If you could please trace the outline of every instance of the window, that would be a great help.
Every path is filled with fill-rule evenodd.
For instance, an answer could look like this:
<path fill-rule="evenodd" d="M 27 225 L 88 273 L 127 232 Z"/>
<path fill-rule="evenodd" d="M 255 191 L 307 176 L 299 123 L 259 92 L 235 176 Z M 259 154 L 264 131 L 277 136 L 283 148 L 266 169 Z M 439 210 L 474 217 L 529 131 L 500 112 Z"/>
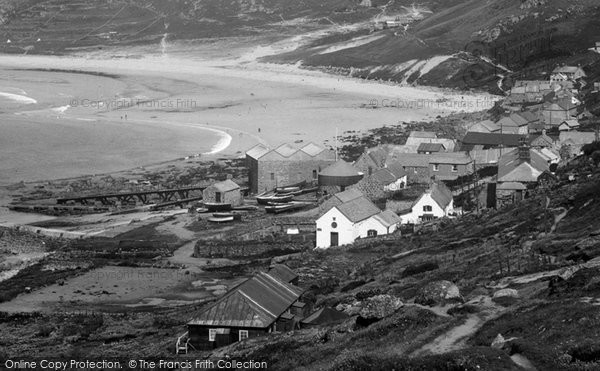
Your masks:
<path fill-rule="evenodd" d="M 454 172 L 458 172 L 458 165 L 452 165 L 452 170 L 450 171 Z"/>
<path fill-rule="evenodd" d="M 249 336 L 248 330 L 240 330 L 239 333 L 239 341 L 242 341 L 248 338 Z"/>
<path fill-rule="evenodd" d="M 439 164 L 433 164 L 433 171 L 439 171 Z"/>
<path fill-rule="evenodd" d="M 275 174 L 274 173 L 270 173 L 270 178 L 271 180 L 275 180 Z"/>
<path fill-rule="evenodd" d="M 377 237 L 377 231 L 375 230 L 368 230 L 367 235 L 369 237 Z"/>
<path fill-rule="evenodd" d="M 216 337 L 217 331 L 217 329 L 209 329 L 209 341 L 214 342 Z"/>
<path fill-rule="evenodd" d="M 318 178 L 318 174 L 317 170 L 313 170 L 312 175 L 313 175 L 313 179 L 317 179 Z"/>
<path fill-rule="evenodd" d="M 432 212 L 432 206 L 428 205 L 424 205 L 423 207 L 423 211 L 426 212 Z"/>

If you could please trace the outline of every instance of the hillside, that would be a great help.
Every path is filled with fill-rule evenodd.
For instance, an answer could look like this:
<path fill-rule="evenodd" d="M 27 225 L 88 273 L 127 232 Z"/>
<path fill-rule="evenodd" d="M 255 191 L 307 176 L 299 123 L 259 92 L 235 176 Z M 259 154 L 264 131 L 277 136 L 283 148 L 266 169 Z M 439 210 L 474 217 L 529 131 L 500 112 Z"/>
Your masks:
<path fill-rule="evenodd" d="M 380 370 L 518 370 L 520 365 L 528 365 L 540 370 L 591 370 L 600 366 L 600 334 L 597 330 L 600 323 L 600 287 L 597 282 L 600 271 L 600 170 L 584 161 L 560 173 L 561 180 L 573 172 L 577 174 L 577 181 L 560 180 L 520 205 L 501 210 L 444 222 L 438 232 L 404 236 L 397 240 L 363 244 L 349 250 L 331 250 L 289 258 L 286 263 L 301 273 L 301 284 L 308 289 L 307 298 L 315 307 L 332 306 L 355 316 L 341 324 L 326 328 L 309 329 L 246 341 L 214 352 L 214 358 L 226 354 L 235 359 L 265 360 L 273 369 Z M 435 291 L 443 280 L 456 284 L 460 294 L 452 289 Z M 507 341 L 498 342 L 498 333 Z M 550 201 L 546 210 L 546 196 Z"/>

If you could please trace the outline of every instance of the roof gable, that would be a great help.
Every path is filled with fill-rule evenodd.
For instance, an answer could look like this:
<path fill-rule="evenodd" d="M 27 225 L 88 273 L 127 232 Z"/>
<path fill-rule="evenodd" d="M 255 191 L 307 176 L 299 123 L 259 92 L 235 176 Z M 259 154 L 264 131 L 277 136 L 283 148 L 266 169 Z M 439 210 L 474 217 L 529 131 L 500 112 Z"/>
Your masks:
<path fill-rule="evenodd" d="M 269 152 L 270 152 L 270 149 L 262 144 L 258 144 L 246 152 L 246 155 L 252 158 L 257 159 L 261 158 L 262 157 Z"/>
<path fill-rule="evenodd" d="M 193 325 L 201 325 L 219 327 L 243 327 L 266 328 L 278 319 L 294 302 L 298 300 L 303 291 L 266 273 L 259 273 L 231 290 L 227 294 L 205 309 L 188 324 Z"/>
<path fill-rule="evenodd" d="M 285 143 L 275 149 L 275 151 L 284 157 L 289 157 L 298 152 L 298 149 L 288 143 Z"/>
<path fill-rule="evenodd" d="M 378 207 L 369 200 L 363 196 L 348 202 L 335 206 L 334 207 L 347 218 L 350 222 L 356 223 L 366 219 L 380 213 L 381 211 Z"/>
<path fill-rule="evenodd" d="M 312 157 L 314 157 L 318 155 L 324 151 L 325 149 L 312 142 L 308 143 L 308 144 L 301 148 L 301 151 L 305 152 L 307 154 Z"/>

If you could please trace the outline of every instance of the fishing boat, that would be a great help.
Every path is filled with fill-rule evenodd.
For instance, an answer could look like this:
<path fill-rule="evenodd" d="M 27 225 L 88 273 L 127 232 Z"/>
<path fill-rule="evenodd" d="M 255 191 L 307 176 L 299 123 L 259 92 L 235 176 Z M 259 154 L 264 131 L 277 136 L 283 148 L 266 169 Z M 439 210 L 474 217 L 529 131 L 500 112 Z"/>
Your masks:
<path fill-rule="evenodd" d="M 268 203 L 284 203 L 292 201 L 294 195 L 290 193 L 286 194 L 268 194 L 260 195 L 256 197 L 257 203 L 261 205 L 268 205 Z"/>
<path fill-rule="evenodd" d="M 289 211 L 298 210 L 299 210 L 307 206 L 309 204 L 302 202 L 289 202 L 291 203 L 279 204 L 270 204 L 272 205 L 265 206 L 265 210 L 267 213 L 271 213 L 276 214 Z"/>
<path fill-rule="evenodd" d="M 236 220 L 241 220 L 241 214 L 226 212 L 216 212 L 211 215 L 216 218 L 228 218 L 233 217 L 235 221 Z"/>
<path fill-rule="evenodd" d="M 231 203 L 222 203 L 204 202 L 204 207 L 208 209 L 209 212 L 228 211 L 232 209 L 232 207 Z"/>
<path fill-rule="evenodd" d="M 242 206 L 232 207 L 232 210 L 237 211 L 254 211 L 258 210 L 258 207 L 253 205 L 244 205 Z"/>
<path fill-rule="evenodd" d="M 287 193 L 296 191 L 300 190 L 306 186 L 307 182 L 305 181 L 301 181 L 301 182 L 284 186 L 280 187 L 277 187 L 275 190 L 276 193 Z"/>
<path fill-rule="evenodd" d="M 235 220 L 233 216 L 229 217 L 216 217 L 212 216 L 214 217 L 210 217 L 207 219 L 209 222 L 216 223 L 223 223 L 232 222 Z"/>

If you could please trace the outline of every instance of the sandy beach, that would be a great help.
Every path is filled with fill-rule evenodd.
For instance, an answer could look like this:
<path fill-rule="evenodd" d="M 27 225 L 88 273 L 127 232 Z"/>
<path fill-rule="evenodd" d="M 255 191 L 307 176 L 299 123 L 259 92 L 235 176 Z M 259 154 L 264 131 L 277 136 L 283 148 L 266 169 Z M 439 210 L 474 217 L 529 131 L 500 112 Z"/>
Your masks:
<path fill-rule="evenodd" d="M 1 55 L 0 60 L 0 112 L 2 137 L 0 141 L 0 184 L 111 172 L 189 156 L 242 156 L 246 150 L 260 142 L 273 146 L 286 142 L 332 144 L 336 132 L 357 131 L 414 120 L 425 120 L 453 112 L 480 110 L 493 103 L 494 97 L 485 95 L 450 94 L 436 90 L 360 80 L 300 69 L 294 66 L 259 63 L 254 59 L 273 52 L 273 47 L 255 51 L 242 50 L 230 59 L 203 60 L 196 57 L 201 51 L 190 52 L 187 58 L 180 53 L 174 56 L 153 54 L 140 58 L 116 58 L 110 54 L 70 57 Z"/>

